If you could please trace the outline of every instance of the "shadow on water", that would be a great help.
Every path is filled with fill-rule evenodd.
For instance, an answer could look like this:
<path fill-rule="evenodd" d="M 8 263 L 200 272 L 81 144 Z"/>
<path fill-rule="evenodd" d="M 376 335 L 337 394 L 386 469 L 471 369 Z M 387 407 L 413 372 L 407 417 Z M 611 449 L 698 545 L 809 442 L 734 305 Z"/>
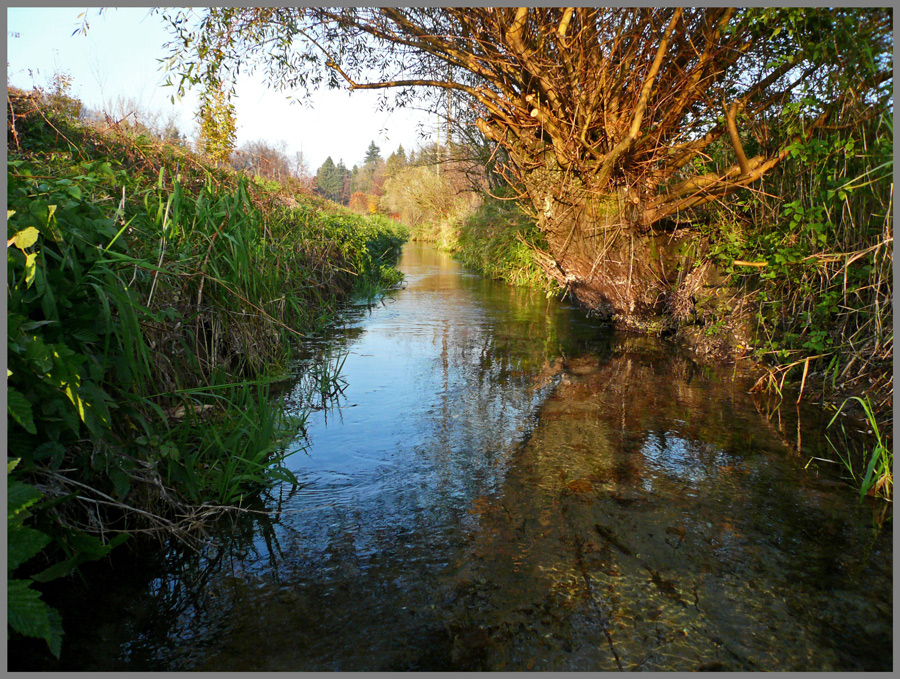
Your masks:
<path fill-rule="evenodd" d="M 301 483 L 297 488 L 276 488 L 264 503 L 273 512 L 220 526 L 218 547 L 201 556 L 170 550 L 114 587 L 81 592 L 79 626 L 69 634 L 62 661 L 66 669 L 234 670 L 822 670 L 888 669 L 892 667 L 892 525 L 873 529 L 874 506 L 862 503 L 829 469 L 803 469 L 810 456 L 826 457 L 822 421 L 813 413 L 783 413 L 747 394 L 750 384 L 727 369 L 705 368 L 658 340 L 610 335 L 573 308 L 467 274 L 446 256 L 409 244 L 400 264 L 408 283 L 374 305 L 349 307 L 342 325 L 308 348 L 307 361 L 326 351 L 343 358 L 342 385 L 309 416 L 306 439 L 288 461 Z"/>

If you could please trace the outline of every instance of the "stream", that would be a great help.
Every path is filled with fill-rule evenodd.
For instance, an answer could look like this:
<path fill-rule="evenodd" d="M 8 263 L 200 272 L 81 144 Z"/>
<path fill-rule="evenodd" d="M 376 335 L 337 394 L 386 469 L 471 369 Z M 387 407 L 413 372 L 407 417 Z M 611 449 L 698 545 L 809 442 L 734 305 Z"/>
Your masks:
<path fill-rule="evenodd" d="M 566 302 L 481 278 L 430 247 L 410 242 L 398 263 L 407 281 L 373 305 L 350 304 L 338 324 L 308 348 L 344 358 L 344 390 L 309 417 L 306 434 L 286 461 L 301 483 L 273 489 L 264 500 L 271 516 L 253 515 L 221 527 L 218 547 L 200 555 L 172 547 L 144 568 L 116 575 L 116 585 L 83 593 L 77 624 L 67 628 L 64 670 L 230 671 L 321 670 L 702 670 L 747 671 L 892 670 L 892 523 L 875 528 L 876 502 L 861 502 L 834 464 L 807 462 L 830 456 L 822 413 L 787 396 L 780 408 L 749 391 L 754 381 L 731 366 L 707 367 L 663 340 L 612 333 Z"/>

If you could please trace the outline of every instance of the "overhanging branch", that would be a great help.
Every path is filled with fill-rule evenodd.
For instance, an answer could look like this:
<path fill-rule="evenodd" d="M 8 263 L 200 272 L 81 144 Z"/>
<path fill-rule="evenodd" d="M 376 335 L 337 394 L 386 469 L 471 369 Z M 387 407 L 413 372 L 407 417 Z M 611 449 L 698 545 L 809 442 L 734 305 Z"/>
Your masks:
<path fill-rule="evenodd" d="M 651 203 L 644 212 L 645 224 L 651 224 L 679 211 L 703 205 L 741 189 L 758 180 L 786 158 L 795 144 L 809 139 L 815 130 L 823 124 L 830 115 L 830 111 L 825 111 L 808 127 L 803 135 L 798 135 L 785 144 L 777 154 L 767 159 L 762 156 L 757 156 L 747 161 L 747 172 L 739 165 L 732 166 L 720 174 L 710 174 L 689 179 L 677 185 Z"/>

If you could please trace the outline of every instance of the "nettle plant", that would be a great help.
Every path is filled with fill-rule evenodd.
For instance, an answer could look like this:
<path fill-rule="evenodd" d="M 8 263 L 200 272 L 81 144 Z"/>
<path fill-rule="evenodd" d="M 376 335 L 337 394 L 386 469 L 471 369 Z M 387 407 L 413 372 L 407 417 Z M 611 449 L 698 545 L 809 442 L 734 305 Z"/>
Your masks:
<path fill-rule="evenodd" d="M 9 176 L 8 242 L 8 379 L 9 413 L 17 427 L 11 427 L 9 434 L 10 453 L 22 458 L 25 470 L 37 463 L 59 467 L 67 445 L 76 442 L 84 433 L 97 434 L 110 427 L 112 400 L 101 385 L 108 371 L 118 368 L 95 349 L 99 345 L 110 349 L 109 327 L 113 320 L 113 310 L 100 288 L 106 271 L 100 261 L 106 251 L 116 246 L 121 230 L 95 206 L 83 199 L 84 192 L 94 189 L 104 176 L 112 173 L 109 163 L 83 164 L 85 175 L 72 179 L 35 177 L 22 161 L 11 161 Z M 65 222 L 65 238 L 59 223 Z"/>
<path fill-rule="evenodd" d="M 90 456 L 95 450 L 82 444 L 86 438 L 109 438 L 114 403 L 102 384 L 106 374 L 115 368 L 100 358 L 95 346 L 104 342 L 109 349 L 108 325 L 113 317 L 108 300 L 99 298 L 102 253 L 114 247 L 122 229 L 83 198 L 112 173 L 109 163 L 85 163 L 80 167 L 84 174 L 71 178 L 48 179 L 46 175 L 34 175 L 24 162 L 9 162 L 8 257 L 8 358 L 7 385 L 8 407 L 8 622 L 14 631 L 46 640 L 53 655 L 60 656 L 62 625 L 59 613 L 45 603 L 31 585 L 66 576 L 85 561 L 101 558 L 128 537 L 124 532 L 108 542 L 60 523 L 48 521 L 46 512 L 71 498 L 48 496 L 26 481 L 38 470 L 48 479 L 60 469 L 68 453 L 69 461 L 94 471 L 106 463 Z M 66 239 L 60 229 L 60 221 L 66 223 Z"/>

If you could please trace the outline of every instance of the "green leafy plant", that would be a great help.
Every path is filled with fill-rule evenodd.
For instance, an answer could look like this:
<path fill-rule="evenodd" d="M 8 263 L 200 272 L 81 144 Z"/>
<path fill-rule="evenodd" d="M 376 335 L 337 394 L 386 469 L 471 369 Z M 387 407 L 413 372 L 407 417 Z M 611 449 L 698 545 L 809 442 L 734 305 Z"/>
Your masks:
<path fill-rule="evenodd" d="M 545 275 L 538 262 L 537 252 L 546 248 L 545 238 L 536 227 L 534 221 L 528 218 L 514 205 L 500 201 L 490 200 L 460 221 L 450 248 L 456 258 L 468 267 L 493 278 L 502 280 L 510 284 L 528 287 L 544 292 L 548 296 L 559 292 L 558 286 Z"/>
<path fill-rule="evenodd" d="M 252 380 L 261 373 L 283 369 L 298 327 L 315 328 L 332 317 L 337 300 L 355 288 L 374 289 L 381 279 L 395 284 L 399 275 L 388 263 L 395 257 L 405 232 L 385 218 L 369 219 L 322 204 L 258 209 L 245 182 L 238 180 L 232 190 L 219 188 L 210 176 L 194 195 L 176 178 L 167 187 L 163 167 L 148 187 L 134 186 L 136 177 L 113 172 L 108 162 L 85 162 L 73 172 L 68 161 L 33 172 L 31 165 L 16 159 L 10 164 L 9 259 L 10 416 L 17 425 L 14 438 L 27 467 L 48 461 L 55 470 L 86 428 L 90 437 L 108 439 L 107 458 L 98 466 L 113 477 L 107 490 L 124 499 L 133 457 L 174 471 L 173 448 L 141 444 L 153 438 L 186 439 L 176 447 L 186 451 L 190 437 L 177 434 L 185 420 L 167 421 L 166 414 L 188 395 L 195 405 L 224 407 L 224 417 L 238 417 L 272 408 L 242 394 L 239 378 Z M 142 200 L 128 205 L 123 197 L 113 220 L 99 207 L 116 181 L 127 182 Z M 38 402 L 45 417 L 37 428 L 33 408 Z M 134 434 L 113 426 L 130 418 Z M 83 460 L 68 458 L 83 469 Z M 266 416 L 249 418 L 262 423 Z"/>
<path fill-rule="evenodd" d="M 828 373 L 823 388 L 843 398 L 848 393 L 868 393 L 879 416 L 890 408 L 892 388 L 892 199 L 893 129 L 891 116 L 883 114 L 817 131 L 807 143 L 789 146 L 790 158 L 767 178 L 765 189 L 713 209 L 711 253 L 724 272 L 732 274 L 730 284 L 743 288 L 754 302 L 757 355 L 780 370 L 812 356 L 809 375 Z M 783 118 L 770 124 L 786 129 L 795 124 L 788 110 Z M 733 238 L 735 219 L 743 225 L 740 241 Z M 748 152 L 755 152 L 756 139 L 747 138 Z"/>
<path fill-rule="evenodd" d="M 273 483 L 297 483 L 284 463 L 290 441 L 303 427 L 305 415 L 288 417 L 269 387 L 287 371 L 297 340 L 333 319 L 341 300 L 358 291 L 396 282 L 399 274 L 391 266 L 407 233 L 388 219 L 362 217 L 318 199 L 293 194 L 271 182 L 256 184 L 226 168 L 212 167 L 180 149 L 149 139 L 101 133 L 66 119 L 48 123 L 40 98 L 13 92 L 17 114 L 10 122 L 17 143 L 8 162 L 7 279 L 8 317 L 8 450 L 18 462 L 16 488 L 40 486 L 43 498 L 26 496 L 21 507 L 10 505 L 12 543 L 21 546 L 11 603 L 35 619 L 19 616 L 12 625 L 45 637 L 58 654 L 57 618 L 40 607 L 33 584 L 67 576 L 87 560 L 101 558 L 125 539 L 123 516 L 130 530 L 185 537 L 193 528 L 190 507 L 242 503 Z"/>
<path fill-rule="evenodd" d="M 8 521 L 7 544 L 8 555 L 7 578 L 8 603 L 7 608 L 8 624 L 15 631 L 22 635 L 44 639 L 55 657 L 60 658 L 63 631 L 60 613 L 41 599 L 41 593 L 31 588 L 35 581 L 30 578 L 18 578 L 13 575 L 18 568 L 41 552 L 51 541 L 50 536 L 24 524 L 32 515 L 29 509 L 42 498 L 43 494 L 34 487 L 14 479 L 10 476 L 20 459 L 10 459 L 7 466 Z"/>

